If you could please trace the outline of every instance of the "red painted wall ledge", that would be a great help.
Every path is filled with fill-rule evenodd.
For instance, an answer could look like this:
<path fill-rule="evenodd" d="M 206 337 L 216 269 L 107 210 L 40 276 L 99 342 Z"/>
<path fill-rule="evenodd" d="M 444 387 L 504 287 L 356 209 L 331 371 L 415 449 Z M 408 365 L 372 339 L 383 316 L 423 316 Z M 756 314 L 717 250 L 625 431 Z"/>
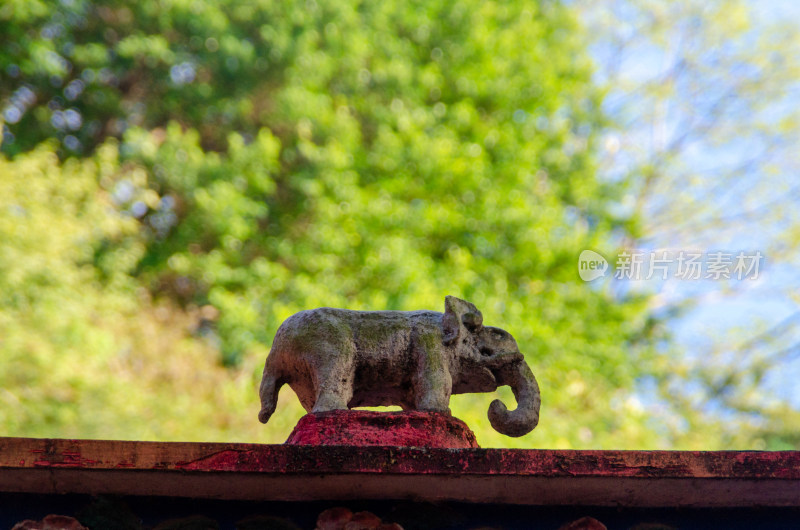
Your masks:
<path fill-rule="evenodd" d="M 734 452 L 512 450 L 498 449 L 441 449 L 402 447 L 372 447 L 111 441 L 13 438 L 0 438 L 0 492 L 142 495 L 249 500 L 299 501 L 361 499 L 400 499 L 534 505 L 738 507 L 753 506 L 800 506 L 800 452 Z"/>

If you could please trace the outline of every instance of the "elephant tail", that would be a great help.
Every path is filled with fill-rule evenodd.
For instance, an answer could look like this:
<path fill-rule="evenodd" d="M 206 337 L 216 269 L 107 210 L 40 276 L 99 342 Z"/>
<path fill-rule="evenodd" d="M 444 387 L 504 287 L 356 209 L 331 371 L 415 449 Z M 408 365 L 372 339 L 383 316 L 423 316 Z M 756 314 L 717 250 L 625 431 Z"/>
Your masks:
<path fill-rule="evenodd" d="M 267 423 L 276 408 L 280 388 L 284 385 L 283 381 L 278 378 L 274 375 L 265 371 L 260 386 L 259 393 L 262 407 L 258 416 L 259 420 L 263 423 Z"/>

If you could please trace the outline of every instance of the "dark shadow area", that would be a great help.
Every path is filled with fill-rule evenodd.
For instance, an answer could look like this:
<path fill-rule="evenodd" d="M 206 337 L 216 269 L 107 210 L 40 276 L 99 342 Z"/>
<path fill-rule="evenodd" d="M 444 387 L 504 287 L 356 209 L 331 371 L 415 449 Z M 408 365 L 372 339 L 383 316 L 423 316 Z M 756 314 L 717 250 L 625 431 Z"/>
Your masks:
<path fill-rule="evenodd" d="M 0 494 L 0 527 L 8 528 L 25 519 L 40 520 L 49 514 L 73 516 L 90 529 L 112 530 L 116 529 L 135 530 L 153 529 L 166 530 L 234 529 L 238 530 L 313 529 L 320 513 L 333 507 L 343 507 L 355 512 L 368 511 L 378 516 L 386 523 L 397 523 L 407 530 L 496 528 L 501 529 L 556 529 L 585 516 L 593 517 L 612 529 L 656 530 L 725 528 L 730 529 L 796 529 L 800 519 L 800 508 L 727 508 L 723 509 L 621 508 L 574 506 L 560 507 L 514 506 L 505 505 L 449 503 L 435 504 L 406 501 L 300 502 L 255 502 L 155 497 L 93 497 L 85 495 L 38 495 L 16 494 Z"/>

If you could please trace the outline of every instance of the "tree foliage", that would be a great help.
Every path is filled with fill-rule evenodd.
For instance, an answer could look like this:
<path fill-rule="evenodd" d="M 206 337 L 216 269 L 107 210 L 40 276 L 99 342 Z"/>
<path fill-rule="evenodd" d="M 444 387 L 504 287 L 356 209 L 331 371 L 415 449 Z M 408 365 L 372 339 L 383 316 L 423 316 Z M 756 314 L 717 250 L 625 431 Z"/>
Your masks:
<path fill-rule="evenodd" d="M 522 440 L 505 439 L 492 432 L 484 415 L 491 396 L 454 397 L 453 412 L 473 425 L 482 444 L 551 447 L 651 447 L 668 444 L 633 394 L 637 378 L 657 368 L 650 363 L 655 330 L 642 295 L 618 299 L 578 280 L 576 258 L 585 247 L 607 252 L 636 222 L 613 213 L 626 185 L 596 179 L 597 134 L 604 122 L 581 27 L 569 9 L 555 2 L 274 2 L 194 1 L 65 3 L 19 0 L 0 6 L 0 93 L 5 118 L 0 203 L 0 354 L 11 369 L 0 373 L 3 434 L 265 441 L 281 442 L 300 412 L 295 399 L 284 390 L 280 424 L 258 425 L 256 387 L 261 364 L 279 323 L 297 310 L 325 305 L 361 309 L 442 309 L 444 294 L 459 295 L 483 309 L 485 321 L 513 332 L 540 382 L 544 401 L 541 428 Z"/>
<path fill-rule="evenodd" d="M 601 178 L 630 183 L 617 210 L 637 220 L 624 245 L 630 248 L 700 249 L 761 252 L 767 260 L 758 281 L 660 286 L 647 309 L 651 314 L 672 315 L 674 329 L 684 329 L 679 343 L 665 344 L 648 391 L 678 447 L 691 448 L 713 445 L 725 448 L 787 449 L 798 446 L 798 394 L 794 384 L 798 371 L 797 251 L 800 222 L 797 211 L 797 143 L 800 138 L 797 83 L 800 72 L 800 37 L 796 22 L 797 11 L 788 17 L 778 4 L 761 6 L 745 1 L 694 1 L 663 2 L 613 0 L 576 3 L 592 37 L 593 56 L 597 59 L 596 81 L 607 90 L 603 106 L 611 126 L 605 132 L 599 167 Z"/>

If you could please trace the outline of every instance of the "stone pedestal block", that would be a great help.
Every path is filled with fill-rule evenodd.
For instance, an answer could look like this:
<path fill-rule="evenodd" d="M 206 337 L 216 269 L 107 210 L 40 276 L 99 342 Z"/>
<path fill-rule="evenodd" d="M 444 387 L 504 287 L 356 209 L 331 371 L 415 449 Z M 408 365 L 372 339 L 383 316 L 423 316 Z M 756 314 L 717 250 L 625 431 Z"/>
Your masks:
<path fill-rule="evenodd" d="M 299 421 L 286 443 L 296 445 L 394 446 L 440 448 L 479 448 L 474 434 L 464 422 L 450 415 L 442 413 L 413 411 L 397 412 L 378 412 L 362 410 L 340 410 L 316 414 L 308 414 Z"/>

